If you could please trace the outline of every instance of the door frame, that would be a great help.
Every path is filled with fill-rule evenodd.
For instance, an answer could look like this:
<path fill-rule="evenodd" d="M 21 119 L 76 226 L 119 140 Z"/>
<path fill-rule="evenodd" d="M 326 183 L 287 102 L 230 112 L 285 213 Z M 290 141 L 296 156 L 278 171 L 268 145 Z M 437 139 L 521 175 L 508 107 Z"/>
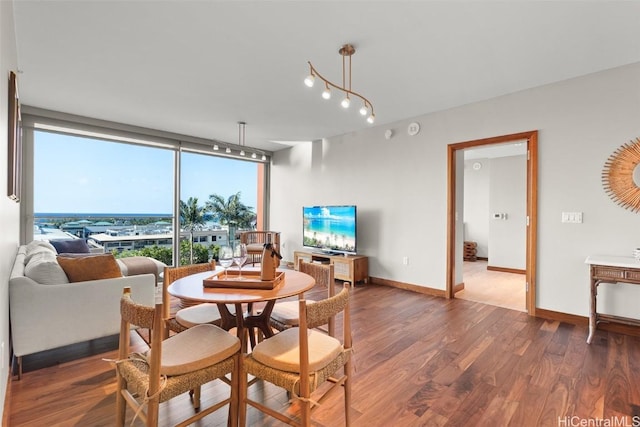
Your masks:
<path fill-rule="evenodd" d="M 449 144 L 447 155 L 448 168 L 447 195 L 447 247 L 446 298 L 455 298 L 456 277 L 455 272 L 456 262 L 456 173 L 456 157 L 459 150 L 474 147 L 526 140 L 527 144 L 526 199 L 527 224 L 526 233 L 526 312 L 532 316 L 536 316 L 536 265 L 537 243 L 537 210 L 538 152 L 538 130 L 519 133 Z"/>

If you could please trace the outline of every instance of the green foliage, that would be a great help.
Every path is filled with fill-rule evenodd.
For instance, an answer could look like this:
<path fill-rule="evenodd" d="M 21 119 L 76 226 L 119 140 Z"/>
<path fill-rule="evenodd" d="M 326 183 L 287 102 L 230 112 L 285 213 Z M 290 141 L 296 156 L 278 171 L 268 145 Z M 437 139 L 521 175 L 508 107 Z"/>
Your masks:
<path fill-rule="evenodd" d="M 190 197 L 186 202 L 180 200 L 179 204 L 180 212 L 180 223 L 186 230 L 195 230 L 201 228 L 205 223 L 204 215 L 206 211 L 204 206 L 198 206 L 198 198 Z"/>
<path fill-rule="evenodd" d="M 256 215 L 252 208 L 245 205 L 240 200 L 241 192 L 232 195 L 226 200 L 221 196 L 217 194 L 211 194 L 206 204 L 205 209 L 210 212 L 219 223 L 223 225 L 235 224 L 238 229 L 252 229 L 256 219 Z"/>
<path fill-rule="evenodd" d="M 172 249 L 168 247 L 162 247 L 155 245 L 156 246 L 147 247 L 137 250 L 128 250 L 120 252 L 114 250 L 112 252 L 116 258 L 122 258 L 136 256 L 144 256 L 148 257 L 153 258 L 166 264 L 167 265 L 173 265 L 173 260 L 172 262 L 173 256 Z"/>
<path fill-rule="evenodd" d="M 153 246 L 135 250 L 128 250 L 120 252 L 116 251 L 117 250 L 111 251 L 116 258 L 122 258 L 136 256 L 144 256 L 153 258 L 164 263 L 169 266 L 173 264 L 173 253 L 172 249 L 168 247 Z M 204 263 L 209 262 L 209 249 L 203 245 L 197 243 L 193 245 L 193 263 Z M 180 243 L 180 265 L 187 265 L 191 263 L 190 258 L 190 246 L 188 240 L 182 240 Z"/>
<path fill-rule="evenodd" d="M 211 259 L 218 261 L 219 257 L 219 253 L 220 247 L 219 245 L 213 245 L 209 247 L 209 249 L 211 253 Z"/>
<path fill-rule="evenodd" d="M 193 262 L 191 262 L 190 257 L 191 246 L 189 240 L 182 240 L 180 243 L 180 265 L 188 265 L 192 263 L 196 264 L 209 262 L 209 253 L 208 248 L 203 245 L 199 244 L 193 244 Z"/>

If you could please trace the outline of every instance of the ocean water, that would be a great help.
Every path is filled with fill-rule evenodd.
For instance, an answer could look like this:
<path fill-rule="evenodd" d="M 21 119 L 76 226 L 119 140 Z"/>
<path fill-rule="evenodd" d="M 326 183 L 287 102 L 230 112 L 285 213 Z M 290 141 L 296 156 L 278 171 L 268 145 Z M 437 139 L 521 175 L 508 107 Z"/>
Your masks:
<path fill-rule="evenodd" d="M 160 214 L 154 213 L 59 213 L 37 212 L 33 214 L 35 218 L 169 218 L 173 215 L 169 213 Z"/>
<path fill-rule="evenodd" d="M 333 234 L 346 237 L 347 238 L 355 238 L 356 234 L 356 225 L 355 221 L 342 219 L 343 220 L 325 219 L 310 219 L 305 225 L 305 230 L 311 232 Z"/>

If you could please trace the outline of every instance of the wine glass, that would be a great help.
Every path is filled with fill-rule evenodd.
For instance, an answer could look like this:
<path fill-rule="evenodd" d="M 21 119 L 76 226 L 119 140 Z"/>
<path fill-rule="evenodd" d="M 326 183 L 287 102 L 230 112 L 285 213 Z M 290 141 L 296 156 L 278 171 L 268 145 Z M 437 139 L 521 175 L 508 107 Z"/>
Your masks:
<path fill-rule="evenodd" d="M 219 250 L 218 257 L 218 261 L 220 265 L 224 268 L 225 275 L 225 279 L 229 278 L 228 277 L 227 269 L 232 265 L 234 261 L 232 248 L 229 246 L 222 246 Z"/>
<path fill-rule="evenodd" d="M 242 279 L 241 270 L 242 267 L 245 263 L 247 259 L 247 249 L 246 244 L 242 243 L 238 243 L 234 248 L 233 255 L 233 260 L 239 268 L 239 272 L 238 279 Z"/>

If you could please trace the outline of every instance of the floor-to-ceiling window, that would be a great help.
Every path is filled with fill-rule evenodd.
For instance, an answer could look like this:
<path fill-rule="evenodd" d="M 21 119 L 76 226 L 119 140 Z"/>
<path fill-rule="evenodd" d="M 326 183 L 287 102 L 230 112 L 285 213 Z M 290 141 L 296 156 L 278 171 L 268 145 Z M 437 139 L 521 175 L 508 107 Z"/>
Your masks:
<path fill-rule="evenodd" d="M 44 131 L 35 131 L 33 141 L 33 193 L 34 239 L 49 240 L 75 237 L 85 239 L 94 252 L 110 252 L 120 256 L 144 253 L 171 265 L 173 257 L 172 232 L 173 216 L 174 154 L 172 150 Z"/>
<path fill-rule="evenodd" d="M 258 200 L 259 167 L 259 163 L 236 159 L 232 159 L 194 152 L 182 152 L 180 158 L 180 219 L 182 229 L 188 232 L 193 243 L 189 248 L 181 247 L 181 263 L 186 264 L 186 251 L 189 250 L 189 263 L 202 262 L 206 256 L 217 258 L 218 247 L 231 244 L 240 230 L 255 229 L 259 212 L 262 202 Z M 210 252 L 205 251 L 208 245 Z"/>
<path fill-rule="evenodd" d="M 28 200 L 23 211 L 23 227 L 28 228 L 22 235 L 26 239 L 84 238 L 95 252 L 110 252 L 120 256 L 141 255 L 151 256 L 168 264 L 202 262 L 216 257 L 217 247 L 229 243 L 229 213 L 221 208 L 232 202 L 242 206 L 245 220 L 237 229 L 249 229 L 262 225 L 265 217 L 264 204 L 265 160 L 253 161 L 237 155 L 220 156 L 205 145 L 182 140 L 124 137 L 120 129 L 114 130 L 112 140 L 108 129 L 100 129 L 100 137 L 81 123 L 77 132 L 65 122 L 64 131 L 52 130 L 51 119 L 45 119 L 46 126 L 37 126 L 38 118 L 29 117 L 25 125 L 26 154 L 29 159 L 25 191 Z M 232 221 L 235 232 L 236 218 Z"/>

